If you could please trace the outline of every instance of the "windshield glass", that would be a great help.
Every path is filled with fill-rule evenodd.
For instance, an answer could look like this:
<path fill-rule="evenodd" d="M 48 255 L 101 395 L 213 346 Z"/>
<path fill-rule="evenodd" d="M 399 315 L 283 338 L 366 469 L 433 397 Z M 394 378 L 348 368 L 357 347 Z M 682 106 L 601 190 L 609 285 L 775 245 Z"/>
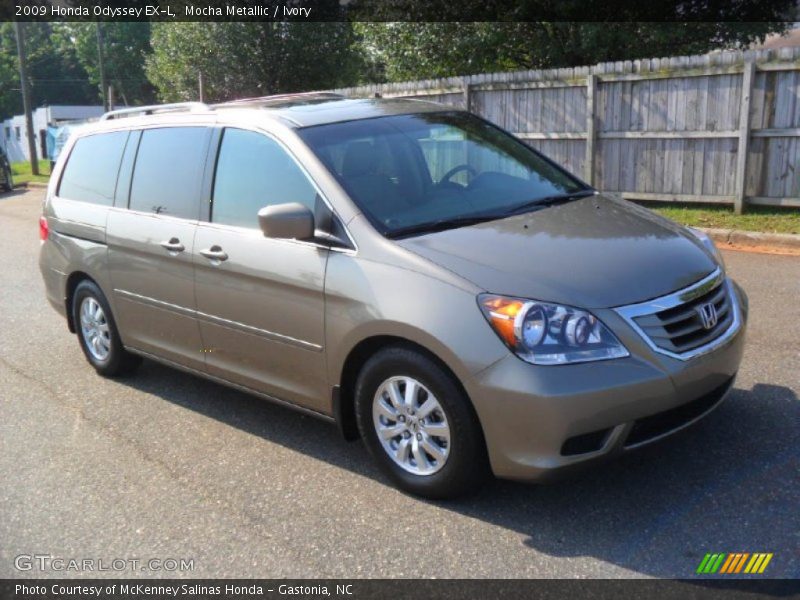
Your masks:
<path fill-rule="evenodd" d="M 485 220 L 501 218 L 536 206 L 536 202 L 575 194 L 589 189 L 563 170 L 542 157 L 526 145 L 483 120 L 463 112 L 441 112 L 384 117 L 302 128 L 298 133 L 331 171 L 364 213 L 383 234 L 393 236 L 439 229 Z"/>

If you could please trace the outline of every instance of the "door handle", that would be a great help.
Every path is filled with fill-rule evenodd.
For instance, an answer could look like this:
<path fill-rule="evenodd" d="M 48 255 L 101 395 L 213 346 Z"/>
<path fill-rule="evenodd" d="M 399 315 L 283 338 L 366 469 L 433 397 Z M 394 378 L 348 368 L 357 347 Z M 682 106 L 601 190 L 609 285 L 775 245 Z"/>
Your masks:
<path fill-rule="evenodd" d="M 159 243 L 163 248 L 171 252 L 182 252 L 185 250 L 185 246 L 182 244 L 178 238 L 173 237 L 166 241 Z"/>
<path fill-rule="evenodd" d="M 217 245 L 214 245 L 209 248 L 200 251 L 200 254 L 209 259 L 219 261 L 224 261 L 228 259 L 228 255 L 223 251 L 221 247 Z"/>

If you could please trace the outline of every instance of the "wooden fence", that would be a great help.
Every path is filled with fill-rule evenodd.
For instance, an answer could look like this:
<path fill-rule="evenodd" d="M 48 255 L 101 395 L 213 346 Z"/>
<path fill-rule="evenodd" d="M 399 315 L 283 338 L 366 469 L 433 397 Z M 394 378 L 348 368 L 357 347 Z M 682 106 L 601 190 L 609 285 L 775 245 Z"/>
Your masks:
<path fill-rule="evenodd" d="M 401 83 L 375 85 L 333 90 L 351 97 L 402 97 L 426 99 L 468 109 L 507 129 L 603 191 L 629 199 L 729 203 L 740 212 L 746 204 L 800 207 L 800 47 L 771 50 L 724 52 L 696 56 L 604 63 L 589 67 L 498 73 Z"/>

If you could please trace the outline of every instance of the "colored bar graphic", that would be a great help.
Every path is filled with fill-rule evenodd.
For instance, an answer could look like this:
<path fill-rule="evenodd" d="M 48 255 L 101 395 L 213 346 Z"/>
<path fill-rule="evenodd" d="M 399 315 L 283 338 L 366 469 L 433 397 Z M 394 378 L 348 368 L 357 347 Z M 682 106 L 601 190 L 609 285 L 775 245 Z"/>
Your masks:
<path fill-rule="evenodd" d="M 717 572 L 726 556 L 726 555 L 721 553 L 715 556 L 717 556 L 714 562 L 710 567 L 707 572 L 712 574 Z"/>
<path fill-rule="evenodd" d="M 764 572 L 764 571 L 774 555 L 772 553 L 768 553 L 768 554 L 766 554 L 765 558 L 758 572 L 759 574 Z"/>
<path fill-rule="evenodd" d="M 773 553 L 706 553 L 696 570 L 697 574 L 738 574 L 743 572 L 745 574 L 762 574 L 773 557 Z"/>
<path fill-rule="evenodd" d="M 731 572 L 739 573 L 742 569 L 748 557 L 749 557 L 749 553 L 744 553 L 736 566 L 736 570 Z"/>
<path fill-rule="evenodd" d="M 722 574 L 731 572 L 733 566 L 738 558 L 739 554 L 728 554 L 726 559 L 720 571 Z"/>
<path fill-rule="evenodd" d="M 764 554 L 758 554 L 758 558 L 751 571 L 751 573 L 758 573 L 762 563 L 766 555 Z"/>
<path fill-rule="evenodd" d="M 717 558 L 719 558 L 719 554 L 714 553 L 708 555 L 708 561 L 701 572 L 702 573 L 711 573 L 715 563 L 717 562 Z"/>
<path fill-rule="evenodd" d="M 697 569 L 696 572 L 699 573 L 704 573 L 708 562 L 709 562 L 712 555 L 708 553 L 707 552 L 704 557 Z"/>
<path fill-rule="evenodd" d="M 756 553 L 755 552 L 750 560 L 744 572 L 747 573 L 751 573 L 753 568 L 755 564 L 759 559 L 760 554 Z"/>

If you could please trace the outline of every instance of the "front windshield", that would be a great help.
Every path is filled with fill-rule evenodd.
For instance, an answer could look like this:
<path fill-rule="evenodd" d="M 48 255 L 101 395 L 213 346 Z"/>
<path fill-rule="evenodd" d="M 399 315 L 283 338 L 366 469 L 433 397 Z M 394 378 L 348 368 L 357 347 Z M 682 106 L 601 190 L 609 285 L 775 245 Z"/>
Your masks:
<path fill-rule="evenodd" d="M 370 220 L 383 234 L 391 237 L 475 221 L 501 218 L 535 205 L 536 201 L 578 193 L 588 189 L 577 180 L 519 141 L 479 118 L 463 112 L 439 112 L 384 117 L 309 127 L 299 131 L 300 135 L 337 178 L 340 183 Z"/>

